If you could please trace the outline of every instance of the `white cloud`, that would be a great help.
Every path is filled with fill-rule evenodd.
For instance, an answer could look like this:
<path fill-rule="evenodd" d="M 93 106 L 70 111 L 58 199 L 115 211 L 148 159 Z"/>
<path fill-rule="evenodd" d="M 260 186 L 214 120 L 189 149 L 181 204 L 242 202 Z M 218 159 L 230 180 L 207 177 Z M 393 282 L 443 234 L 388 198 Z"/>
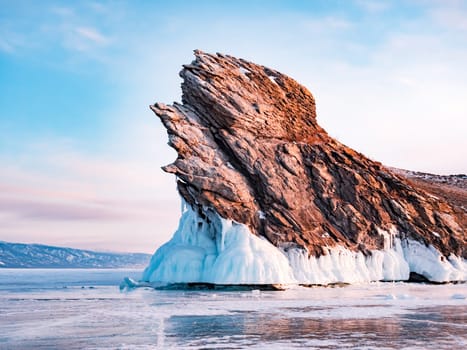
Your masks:
<path fill-rule="evenodd" d="M 96 29 L 95 28 L 87 27 L 76 27 L 74 31 L 81 37 L 99 45 L 105 45 L 109 43 L 111 39 L 105 36 Z"/>
<path fill-rule="evenodd" d="M 107 13 L 103 14 L 104 7 L 97 4 L 87 3 L 81 4 L 77 3 L 72 6 L 52 6 L 43 10 L 44 5 L 35 7 L 31 5 L 27 9 L 22 9 L 16 17 L 10 17 L 0 18 L 0 50 L 6 53 L 18 53 L 24 55 L 34 53 L 31 57 L 46 55 L 51 64 L 67 65 L 71 62 L 77 62 L 79 58 L 84 62 L 92 61 L 103 62 L 109 56 L 106 50 L 111 50 L 114 42 L 112 36 L 106 34 L 106 27 L 109 17 Z M 67 55 L 57 55 L 57 51 L 65 49 Z M 54 62 L 54 55 L 60 56 L 59 62 Z"/>
<path fill-rule="evenodd" d="M 112 42 L 111 38 L 104 35 L 95 28 L 89 27 L 85 27 L 70 23 L 53 29 L 57 35 L 61 37 L 62 44 L 64 48 L 74 54 L 78 53 L 82 54 L 84 58 L 96 61 L 106 61 L 107 57 L 106 49 L 110 47 Z M 74 58 L 72 55 L 70 58 Z"/>
<path fill-rule="evenodd" d="M 467 6 L 465 2 L 453 2 L 451 3 L 447 2 L 447 6 L 436 6 L 430 13 L 434 20 L 441 25 L 446 28 L 463 31 L 467 31 Z"/>

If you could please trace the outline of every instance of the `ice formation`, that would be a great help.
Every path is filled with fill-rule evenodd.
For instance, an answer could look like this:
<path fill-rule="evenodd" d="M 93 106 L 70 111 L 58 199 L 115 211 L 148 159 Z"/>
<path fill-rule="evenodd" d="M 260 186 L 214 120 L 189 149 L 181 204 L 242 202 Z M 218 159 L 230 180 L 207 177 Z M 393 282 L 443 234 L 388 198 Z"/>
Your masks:
<path fill-rule="evenodd" d="M 357 283 L 373 281 L 409 280 L 410 272 L 415 272 L 434 282 L 457 281 L 465 281 L 467 266 L 465 259 L 452 255 L 448 258 L 444 257 L 434 248 L 409 239 L 401 240 L 396 230 L 379 232 L 385 237 L 385 248 L 381 250 L 374 250 L 368 255 L 341 247 L 328 248 L 327 254 L 317 257 L 310 256 L 306 250 L 295 248 L 277 248 L 264 238 L 253 235 L 246 225 L 221 218 L 217 213 L 209 209 L 205 209 L 203 217 L 187 205 L 184 210 L 178 227 L 172 239 L 157 250 L 143 274 L 143 280 L 153 283 L 182 283 L 199 282 L 221 284 L 306 284 Z"/>
<path fill-rule="evenodd" d="M 201 218 L 191 207 L 186 207 L 180 220 L 179 226 L 172 239 L 157 250 L 143 274 L 143 280 L 154 282 L 176 283 L 201 282 L 221 284 L 271 284 L 282 283 L 287 284 L 296 282 L 286 255 L 266 240 L 251 234 L 247 226 L 223 219 L 217 213 L 207 210 L 206 219 Z"/>

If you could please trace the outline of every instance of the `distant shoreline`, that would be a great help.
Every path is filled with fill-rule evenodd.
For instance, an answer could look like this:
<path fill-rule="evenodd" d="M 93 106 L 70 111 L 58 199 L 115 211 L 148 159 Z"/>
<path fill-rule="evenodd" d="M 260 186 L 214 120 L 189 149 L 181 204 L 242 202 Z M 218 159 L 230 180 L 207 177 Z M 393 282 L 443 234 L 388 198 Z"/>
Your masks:
<path fill-rule="evenodd" d="M 72 248 L 52 246 L 37 244 L 15 243 L 0 241 L 0 268 L 25 269 L 105 269 L 128 268 L 144 268 L 149 262 L 151 255 L 144 253 L 127 253 L 99 252 Z"/>

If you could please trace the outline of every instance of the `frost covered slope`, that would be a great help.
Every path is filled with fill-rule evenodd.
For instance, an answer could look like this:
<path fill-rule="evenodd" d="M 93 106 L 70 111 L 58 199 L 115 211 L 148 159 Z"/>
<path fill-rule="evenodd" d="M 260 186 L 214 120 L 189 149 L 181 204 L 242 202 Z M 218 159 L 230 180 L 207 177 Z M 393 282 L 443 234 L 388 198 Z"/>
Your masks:
<path fill-rule="evenodd" d="M 175 102 L 172 106 L 156 103 L 151 108 L 167 128 L 169 143 L 178 153 L 177 160 L 163 169 L 176 175 L 178 189 L 187 207 L 174 238 L 155 254 L 144 276 L 148 281 L 165 281 L 194 282 L 198 279 L 207 281 L 237 283 L 253 282 L 278 283 L 294 280 L 304 283 L 385 279 L 407 279 L 411 271 L 434 281 L 465 280 L 465 262 L 467 251 L 465 212 L 456 208 L 448 201 L 433 195 L 378 163 L 334 140 L 318 125 L 314 97 L 306 88 L 279 72 L 232 56 L 208 54 L 195 50 L 195 60 L 181 71 L 183 96 L 181 104 Z M 218 245 L 218 241 L 232 243 Z"/>
<path fill-rule="evenodd" d="M 0 268 L 110 268 L 133 267 L 142 266 L 146 265 L 150 257 L 148 254 L 136 253 L 105 253 L 76 249 L 35 244 L 10 243 L 0 241 Z"/>

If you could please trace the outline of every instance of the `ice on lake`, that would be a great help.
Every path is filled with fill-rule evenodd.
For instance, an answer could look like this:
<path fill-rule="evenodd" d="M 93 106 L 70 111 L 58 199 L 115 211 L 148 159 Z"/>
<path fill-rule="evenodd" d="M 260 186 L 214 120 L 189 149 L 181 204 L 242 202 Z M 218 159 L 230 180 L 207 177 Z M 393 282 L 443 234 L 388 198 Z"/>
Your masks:
<path fill-rule="evenodd" d="M 298 287 L 279 292 L 259 291 L 201 291 L 159 290 L 140 288 L 122 294 L 118 287 L 125 275 L 139 280 L 142 272 L 133 270 L 40 270 L 0 269 L 0 349 L 241 349 L 245 348 L 264 349 L 304 348 L 313 349 L 357 348 L 362 349 L 461 349 L 467 347 L 467 284 L 430 285 L 399 283 L 375 283 L 333 288 L 306 288 Z"/>

